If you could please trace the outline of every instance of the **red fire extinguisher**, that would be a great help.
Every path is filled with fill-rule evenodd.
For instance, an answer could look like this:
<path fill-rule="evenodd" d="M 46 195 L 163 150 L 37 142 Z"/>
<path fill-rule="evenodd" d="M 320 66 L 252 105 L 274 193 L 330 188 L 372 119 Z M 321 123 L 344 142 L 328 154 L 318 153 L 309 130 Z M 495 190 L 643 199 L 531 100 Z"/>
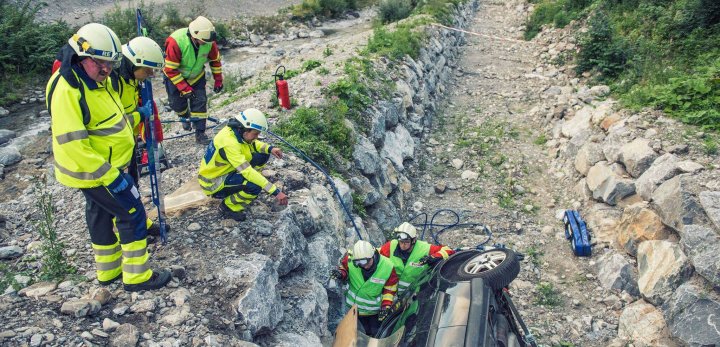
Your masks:
<path fill-rule="evenodd" d="M 285 68 L 284 66 L 279 66 L 276 70 L 275 75 L 274 73 L 275 80 L 276 94 L 279 101 L 281 107 L 288 110 L 290 109 L 290 100 L 288 84 L 286 80 L 284 80 Z M 279 73 L 281 67 L 283 72 Z"/>

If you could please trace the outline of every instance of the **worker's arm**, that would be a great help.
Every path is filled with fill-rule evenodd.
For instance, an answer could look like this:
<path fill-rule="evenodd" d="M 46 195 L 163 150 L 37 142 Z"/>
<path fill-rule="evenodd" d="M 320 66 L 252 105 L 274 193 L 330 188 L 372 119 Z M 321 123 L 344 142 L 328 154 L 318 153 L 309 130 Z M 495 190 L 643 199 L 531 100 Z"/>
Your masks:
<path fill-rule="evenodd" d="M 239 173 L 249 181 L 259 186 L 270 195 L 277 196 L 281 191 L 265 177 L 251 166 L 250 162 L 246 160 L 240 149 L 235 146 L 228 146 L 223 148 L 228 161 L 237 171 Z"/>
<path fill-rule="evenodd" d="M 388 257 L 392 256 L 390 254 L 390 241 L 388 241 L 379 248 L 378 251 L 380 255 L 390 258 Z"/>
<path fill-rule="evenodd" d="M 391 306 L 397 291 L 397 285 L 399 280 L 397 275 L 394 269 L 393 269 L 390 276 L 386 282 L 383 289 L 382 294 L 382 301 L 381 306 L 383 309 Z"/>
<path fill-rule="evenodd" d="M 340 279 L 345 280 L 348 278 L 348 267 L 349 255 L 346 253 L 342 259 L 338 268 L 341 274 Z"/>
<path fill-rule="evenodd" d="M 212 48 L 208 54 L 208 58 L 211 72 L 215 81 L 215 87 L 221 86 L 223 83 L 222 65 L 221 60 L 221 56 L 218 48 L 216 42 L 212 42 Z"/>
<path fill-rule="evenodd" d="M 439 258 L 446 259 L 451 255 L 455 253 L 455 251 L 446 246 L 442 245 L 431 245 L 429 252 L 429 255 L 434 258 Z"/>

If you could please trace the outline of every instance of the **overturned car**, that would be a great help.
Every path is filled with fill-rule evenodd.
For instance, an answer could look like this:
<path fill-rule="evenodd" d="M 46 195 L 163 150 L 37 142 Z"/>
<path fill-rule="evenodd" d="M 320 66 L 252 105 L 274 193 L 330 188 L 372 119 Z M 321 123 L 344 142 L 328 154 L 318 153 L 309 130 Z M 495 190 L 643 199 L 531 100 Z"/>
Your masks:
<path fill-rule="evenodd" d="M 383 322 L 376 336 L 366 336 L 357 323 L 357 308 L 351 308 L 338 326 L 333 345 L 337 347 L 352 346 L 458 346 L 514 347 L 537 346 L 532 336 L 526 328 L 507 291 L 507 287 L 517 276 L 520 270 L 519 257 L 514 251 L 502 247 L 486 250 L 470 250 L 460 251 L 436 266 L 408 288 L 393 306 L 393 311 Z"/>

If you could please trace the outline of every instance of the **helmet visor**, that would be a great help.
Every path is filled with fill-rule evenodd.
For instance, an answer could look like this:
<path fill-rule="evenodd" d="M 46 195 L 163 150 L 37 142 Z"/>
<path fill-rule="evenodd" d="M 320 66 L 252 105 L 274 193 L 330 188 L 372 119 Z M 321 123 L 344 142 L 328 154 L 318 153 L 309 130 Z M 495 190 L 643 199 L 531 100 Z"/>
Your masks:
<path fill-rule="evenodd" d="M 398 241 L 405 242 L 410 242 L 412 239 L 409 234 L 408 234 L 404 232 L 399 232 L 396 234 L 396 238 Z"/>
<path fill-rule="evenodd" d="M 370 261 L 370 258 L 364 258 L 360 259 L 353 259 L 353 264 L 356 266 L 363 266 L 367 265 Z"/>

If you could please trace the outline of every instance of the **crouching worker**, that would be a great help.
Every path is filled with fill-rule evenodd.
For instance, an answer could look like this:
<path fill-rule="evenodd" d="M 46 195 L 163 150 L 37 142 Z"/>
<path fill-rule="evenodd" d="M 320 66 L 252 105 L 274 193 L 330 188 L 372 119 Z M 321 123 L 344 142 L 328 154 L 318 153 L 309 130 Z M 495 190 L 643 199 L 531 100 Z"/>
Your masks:
<path fill-rule="evenodd" d="M 375 336 L 379 330 L 380 324 L 389 314 L 397 289 L 398 279 L 391 261 L 378 253 L 369 242 L 361 240 L 355 243 L 351 255 L 349 251 L 343 258 L 338 268 L 332 270 L 330 277 L 349 281 L 349 289 L 346 294 L 346 302 L 347 306 L 357 305 L 359 320 L 368 336 Z"/>
<path fill-rule="evenodd" d="M 408 287 L 418 279 L 427 271 L 442 260 L 446 259 L 455 252 L 448 247 L 441 245 L 432 245 L 422 240 L 417 240 L 417 230 L 411 223 L 404 222 L 394 230 L 396 238 L 385 243 L 379 250 L 380 254 L 389 258 L 393 264 L 396 272 L 399 277 L 399 294 L 403 293 Z"/>
<path fill-rule="evenodd" d="M 287 205 L 288 201 L 287 195 L 270 182 L 257 170 L 263 167 L 268 161 L 271 154 L 280 160 L 283 154 L 281 149 L 257 140 L 260 133 L 268 128 L 267 119 L 262 112 L 251 107 L 230 119 L 226 127 L 221 130 L 208 145 L 204 156 L 201 161 L 198 176 L 199 182 L 205 194 L 223 200 L 220 204 L 220 211 L 225 217 L 244 222 L 246 218 L 245 209 L 258 195 L 262 190 L 274 196 L 280 205 Z"/>

